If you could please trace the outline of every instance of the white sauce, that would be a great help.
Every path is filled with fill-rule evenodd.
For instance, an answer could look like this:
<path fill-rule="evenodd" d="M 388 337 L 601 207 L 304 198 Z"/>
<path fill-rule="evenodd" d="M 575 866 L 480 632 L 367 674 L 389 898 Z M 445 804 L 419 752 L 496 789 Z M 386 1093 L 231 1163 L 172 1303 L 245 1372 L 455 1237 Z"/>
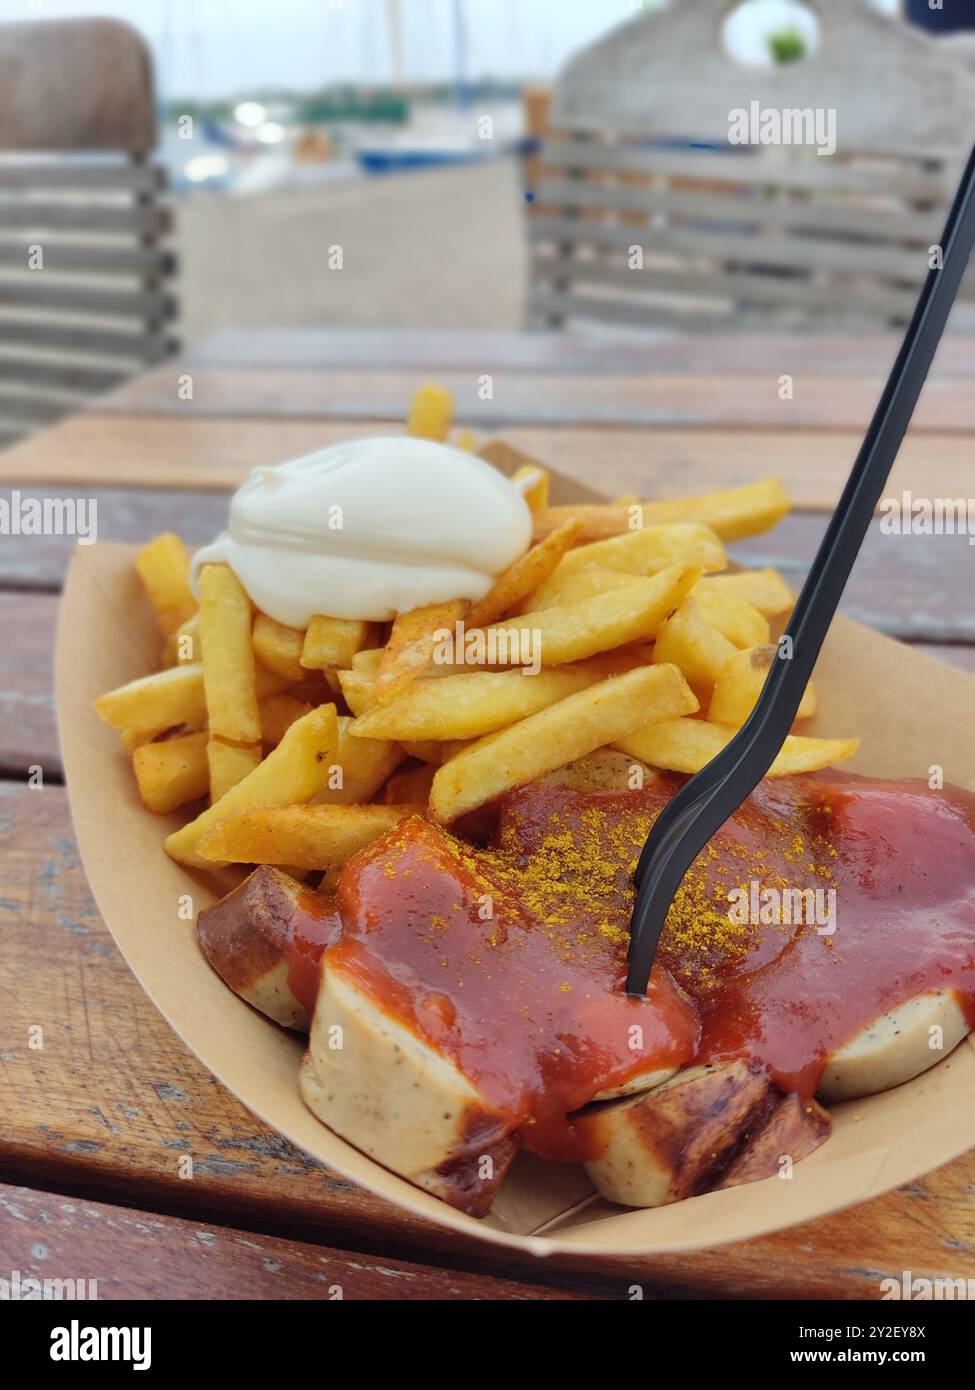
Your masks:
<path fill-rule="evenodd" d="M 305 628 L 313 615 L 384 622 L 410 609 L 455 598 L 478 600 L 485 596 L 497 576 L 524 553 L 531 541 L 531 515 L 519 489 L 489 465 L 469 453 L 427 440 L 394 437 L 366 439 L 335 445 L 277 467 L 260 467 L 232 498 L 228 529 L 194 557 L 193 584 L 206 563 L 229 564 L 258 609 L 290 627 Z"/>

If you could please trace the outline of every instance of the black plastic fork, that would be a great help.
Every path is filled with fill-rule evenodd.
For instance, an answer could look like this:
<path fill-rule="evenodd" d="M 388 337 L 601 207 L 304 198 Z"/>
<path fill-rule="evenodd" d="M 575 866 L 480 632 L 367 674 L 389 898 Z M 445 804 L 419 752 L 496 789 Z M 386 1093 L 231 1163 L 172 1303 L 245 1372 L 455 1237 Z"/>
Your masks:
<path fill-rule="evenodd" d="M 975 240 L 975 152 L 973 148 L 941 240 L 941 267 L 930 270 L 879 404 L 801 594 L 762 691 L 749 719 L 720 753 L 682 787 L 659 816 L 647 840 L 635 874 L 637 893 L 630 929 L 627 988 L 631 994 L 644 994 L 658 943 L 672 899 L 694 859 L 758 784 L 774 761 L 790 731 L 817 658 L 908 427 L 964 275 Z"/>

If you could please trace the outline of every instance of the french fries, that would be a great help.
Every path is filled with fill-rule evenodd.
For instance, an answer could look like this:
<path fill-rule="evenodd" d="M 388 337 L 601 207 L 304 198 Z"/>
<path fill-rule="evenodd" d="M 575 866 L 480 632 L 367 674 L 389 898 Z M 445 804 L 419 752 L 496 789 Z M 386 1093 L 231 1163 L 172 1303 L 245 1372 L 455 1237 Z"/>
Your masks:
<path fill-rule="evenodd" d="M 735 654 L 736 648 L 728 639 L 705 619 L 698 601 L 693 597 L 687 597 L 680 605 L 659 627 L 653 655 L 654 662 L 675 664 L 683 671 L 691 687 L 701 699 L 710 693 L 726 663 Z"/>
<path fill-rule="evenodd" d="M 470 627 L 484 626 L 511 611 L 551 576 L 578 536 L 581 529 L 581 522 L 571 519 L 530 550 L 503 573 L 483 600 L 473 604 L 467 618 Z"/>
<path fill-rule="evenodd" d="M 546 469 L 535 465 L 527 465 L 518 468 L 511 476 L 511 481 L 519 488 L 531 512 L 541 511 L 549 507 L 550 475 Z"/>
<path fill-rule="evenodd" d="M 341 715 L 338 719 L 338 741 L 334 767 L 327 784 L 312 799 L 317 803 L 343 805 L 370 801 L 404 759 L 404 752 L 398 744 L 390 740 L 380 739 L 363 740 L 354 737 L 352 732 L 353 720 Z"/>
<path fill-rule="evenodd" d="M 653 576 L 574 604 L 523 614 L 511 625 L 495 624 L 486 631 L 495 634 L 495 647 L 503 664 L 529 666 L 537 654 L 544 666 L 563 665 L 656 636 L 668 614 L 682 602 L 700 576 L 700 568 L 691 566 L 672 565 Z"/>
<path fill-rule="evenodd" d="M 205 724 L 207 715 L 202 662 L 196 662 L 172 667 L 135 680 L 95 699 L 95 709 L 105 723 L 134 737 L 144 735 L 147 740 L 168 729 L 183 725 L 198 729 Z"/>
<path fill-rule="evenodd" d="M 433 779 L 430 801 L 432 818 L 446 825 L 507 791 L 588 754 L 653 719 L 670 719 L 697 711 L 698 703 L 679 670 L 672 666 L 652 666 L 605 680 L 501 731 L 481 739 L 443 765 Z"/>
<path fill-rule="evenodd" d="M 400 696 L 384 705 L 375 705 L 352 725 L 352 733 L 360 739 L 443 740 L 477 738 L 512 724 L 594 683 L 599 677 L 595 672 L 567 669 L 541 672 L 532 677 L 518 670 L 502 672 L 476 672 L 414 682 Z"/>
<path fill-rule="evenodd" d="M 200 633 L 203 652 L 203 676 L 209 734 L 208 753 L 211 776 L 211 797 L 216 802 L 260 763 L 261 726 L 252 635 L 253 616 L 251 602 L 233 571 L 226 565 L 206 565 L 200 576 Z"/>
<path fill-rule="evenodd" d="M 673 523 L 649 526 L 601 541 L 580 545 L 570 552 L 560 567 L 560 573 L 564 574 L 594 567 L 639 576 L 650 576 L 675 563 L 696 564 L 706 573 L 721 571 L 727 567 L 727 555 L 722 542 L 710 527 L 697 523 Z"/>
<path fill-rule="evenodd" d="M 789 511 L 789 500 L 780 480 L 771 478 L 747 486 L 695 497 L 646 502 L 642 505 L 641 526 L 682 522 L 696 522 L 709 526 L 723 541 L 732 541 L 762 533 L 772 528 Z M 622 534 L 633 529 L 633 506 L 578 505 L 549 507 L 534 514 L 534 538 L 539 541 L 571 517 L 579 517 L 583 523 L 582 540 L 597 541 Z"/>
<path fill-rule="evenodd" d="M 450 393 L 436 384 L 428 384 L 418 389 L 412 397 L 407 420 L 407 433 L 412 436 L 440 442 L 447 442 L 454 413 L 454 400 Z"/>
<path fill-rule="evenodd" d="M 444 630 L 452 632 L 468 611 L 469 604 L 461 599 L 425 606 L 397 616 L 394 623 L 376 675 L 375 698 L 378 704 L 390 700 L 420 674 L 428 664 L 437 644 L 438 634 Z"/>
<path fill-rule="evenodd" d="M 705 575 L 695 587 L 695 596 L 706 593 L 731 594 L 748 602 L 766 617 L 771 618 L 791 612 L 797 597 L 776 570 L 768 568 L 757 571 L 745 571 L 729 574 Z"/>
<path fill-rule="evenodd" d="M 194 612 L 196 605 L 190 585 L 190 564 L 188 552 L 182 540 L 174 533 L 165 533 L 157 537 L 140 551 L 136 561 L 136 569 L 147 591 L 164 637 L 168 637 Z"/>
<path fill-rule="evenodd" d="M 742 648 L 762 645 L 769 643 L 770 629 L 768 619 L 756 608 L 746 600 L 734 594 L 710 591 L 699 592 L 696 588 L 691 598 L 706 621 L 735 646 Z"/>
<path fill-rule="evenodd" d="M 738 727 L 745 723 L 760 695 L 777 651 L 773 644 L 744 649 L 731 657 L 723 668 L 715 684 L 708 712 L 708 719 L 715 723 Z M 797 719 L 812 717 L 816 712 L 818 702 L 813 684 L 809 682 L 797 712 Z"/>
<path fill-rule="evenodd" d="M 146 743 L 135 749 L 133 755 L 133 766 L 141 799 L 148 809 L 156 813 L 165 814 L 208 793 L 210 779 L 207 752 L 207 732 L 197 732 L 180 737 Z"/>
<path fill-rule="evenodd" d="M 691 774 L 697 773 L 731 741 L 738 729 L 698 719 L 676 718 L 651 724 L 615 741 L 615 746 L 624 752 L 662 770 Z M 839 763 L 853 756 L 859 746 L 859 739 L 824 739 L 789 735 L 766 776 L 777 777 L 814 772 Z"/>
<path fill-rule="evenodd" d="M 299 719 L 311 712 L 313 706 L 287 693 L 269 696 L 260 702 L 261 740 L 265 747 L 273 747 L 280 743 L 288 729 Z"/>
<path fill-rule="evenodd" d="M 306 670 L 346 669 L 350 667 L 354 656 L 372 640 L 375 632 L 375 625 L 364 621 L 339 619 L 323 616 L 313 616 L 309 623 L 300 656 L 300 666 Z"/>
<path fill-rule="evenodd" d="M 257 659 L 265 669 L 278 674 L 295 683 L 302 681 L 307 673 L 300 660 L 305 635 L 298 630 L 279 623 L 262 613 L 258 613 L 254 620 L 252 637 L 254 651 Z"/>
<path fill-rule="evenodd" d="M 408 816 L 418 814 L 417 806 L 303 805 L 241 810 L 219 819 L 204 832 L 199 843 L 199 854 L 205 861 L 287 865 L 303 872 L 341 867 L 355 854 L 392 829 Z"/>
<path fill-rule="evenodd" d="M 337 757 L 339 733 L 335 705 L 323 705 L 290 727 L 279 745 L 247 776 L 193 821 L 167 837 L 164 847 L 173 859 L 196 868 L 210 868 L 212 862 L 199 855 L 198 846 L 204 833 L 226 815 L 256 807 L 289 805 L 307 802 L 326 786 Z"/>

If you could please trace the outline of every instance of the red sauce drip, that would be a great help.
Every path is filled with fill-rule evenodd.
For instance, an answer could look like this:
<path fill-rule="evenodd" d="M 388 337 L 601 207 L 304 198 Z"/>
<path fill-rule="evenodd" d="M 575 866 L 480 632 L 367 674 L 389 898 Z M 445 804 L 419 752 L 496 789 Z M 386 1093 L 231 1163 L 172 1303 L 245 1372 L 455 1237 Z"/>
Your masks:
<path fill-rule="evenodd" d="M 284 951 L 288 964 L 288 983 L 297 1000 L 311 1013 L 314 1009 L 320 978 L 320 964 L 323 951 L 338 940 L 341 934 L 342 922 L 334 901 L 318 894 L 311 890 L 301 892 L 298 908 L 289 921 Z"/>

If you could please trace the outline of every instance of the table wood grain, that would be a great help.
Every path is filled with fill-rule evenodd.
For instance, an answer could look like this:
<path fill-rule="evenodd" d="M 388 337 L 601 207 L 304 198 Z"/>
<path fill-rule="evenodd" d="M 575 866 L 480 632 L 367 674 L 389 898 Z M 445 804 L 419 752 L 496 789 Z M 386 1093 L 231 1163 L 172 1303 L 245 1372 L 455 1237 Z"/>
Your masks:
<path fill-rule="evenodd" d="M 185 1048 L 135 983 L 98 914 L 77 855 L 61 770 L 50 682 L 58 595 L 73 542 L 69 537 L 1 537 L 0 550 L 0 1265 L 51 1278 L 85 1260 L 87 1276 L 104 1279 L 104 1297 L 324 1298 L 333 1278 L 349 1298 L 621 1298 L 637 1283 L 646 1297 L 877 1298 L 880 1279 L 907 1269 L 929 1277 L 975 1278 L 975 1153 L 876 1201 L 774 1236 L 697 1254 L 637 1260 L 558 1255 L 544 1263 L 441 1230 L 370 1195 L 307 1158 L 251 1116 Z M 567 333 L 562 335 L 272 330 L 223 334 L 0 456 L 0 497 L 18 488 L 40 498 L 84 496 L 97 502 L 99 538 L 139 541 L 167 528 L 202 543 L 223 525 L 228 492 L 254 463 L 278 461 L 331 440 L 400 428 L 404 401 L 418 379 L 444 378 L 481 432 L 501 427 L 514 444 L 609 492 L 674 493 L 709 489 L 779 472 L 795 493 L 800 509 L 772 533 L 733 548 L 744 564 L 776 564 L 797 587 L 811 561 L 896 343 L 892 337 L 775 338 Z M 966 537 L 883 537 L 875 524 L 846 597 L 846 611 L 975 672 L 975 615 L 970 599 L 972 552 Z M 969 496 L 975 364 L 972 339 L 947 337 L 896 481 L 922 495 Z M 779 402 L 774 386 L 785 371 L 796 378 L 796 401 Z M 175 399 L 173 373 L 193 376 L 193 401 Z M 475 384 L 484 373 L 495 376 L 494 401 L 478 401 Z M 28 787 L 27 771 L 39 767 L 43 785 Z"/>

